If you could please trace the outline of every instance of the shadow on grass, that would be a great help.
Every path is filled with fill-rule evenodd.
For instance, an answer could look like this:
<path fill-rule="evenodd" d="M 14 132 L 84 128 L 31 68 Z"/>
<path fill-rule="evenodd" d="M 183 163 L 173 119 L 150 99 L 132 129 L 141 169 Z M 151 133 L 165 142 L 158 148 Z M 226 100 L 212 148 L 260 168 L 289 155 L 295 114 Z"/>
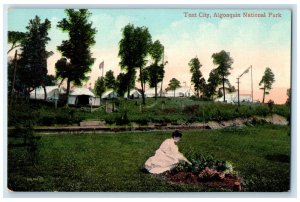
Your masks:
<path fill-rule="evenodd" d="M 277 162 L 288 163 L 290 162 L 290 156 L 282 154 L 273 154 L 271 155 L 267 155 L 264 157 L 268 160 Z"/>

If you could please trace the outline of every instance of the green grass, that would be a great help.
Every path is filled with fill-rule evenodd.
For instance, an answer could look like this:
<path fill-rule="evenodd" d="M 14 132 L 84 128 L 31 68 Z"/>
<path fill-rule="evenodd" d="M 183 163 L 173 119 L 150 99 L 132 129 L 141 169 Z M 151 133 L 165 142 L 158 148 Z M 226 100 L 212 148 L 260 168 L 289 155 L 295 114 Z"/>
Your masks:
<path fill-rule="evenodd" d="M 24 147 L 9 147 L 8 154 L 8 188 L 17 191 L 98 191 L 103 192 L 107 191 L 118 192 L 163 192 L 220 191 L 224 190 L 205 187 L 171 184 L 160 178 L 141 172 L 140 168 L 143 164 L 155 151 L 164 140 L 170 137 L 170 132 L 138 132 L 136 133 L 96 134 L 85 134 L 43 135 L 39 142 L 39 150 L 35 165 L 28 161 L 28 153 Z M 195 131 L 184 131 L 184 135 L 179 145 L 179 150 L 188 157 L 193 153 L 200 153 L 206 155 L 212 155 L 217 159 L 231 161 L 244 181 L 246 191 L 289 191 L 290 171 L 290 138 L 287 134 L 289 129 L 288 127 L 271 126 L 246 127 L 241 129 L 234 129 Z M 17 139 L 9 138 L 9 143 L 15 143 Z"/>
<path fill-rule="evenodd" d="M 106 113 L 103 106 L 91 113 L 89 110 L 83 111 L 78 108 L 66 107 L 62 107 L 54 110 L 54 106 L 49 106 L 34 104 L 28 104 L 24 103 L 9 110 L 8 117 L 8 122 L 9 126 L 14 126 L 18 124 L 24 124 L 24 122 L 32 121 L 33 125 L 40 125 L 38 126 L 61 124 L 77 124 L 83 120 L 103 120 L 110 124 L 116 124 L 121 125 L 130 122 L 136 122 L 141 124 L 156 123 L 173 123 L 177 124 L 199 122 L 215 120 L 215 121 L 228 120 L 236 118 L 246 118 L 255 115 L 266 116 L 272 113 L 276 113 L 288 118 L 290 117 L 290 110 L 289 106 L 283 105 L 274 105 L 272 111 L 268 107 L 267 105 L 257 104 L 243 104 L 239 107 L 236 105 L 230 104 L 216 103 L 208 101 L 201 101 L 188 98 L 161 98 L 156 101 L 152 98 L 146 98 L 146 106 L 142 106 L 142 110 L 140 112 L 140 106 L 141 100 L 115 100 L 115 105 L 118 111 L 113 113 Z M 122 118 L 126 112 L 128 118 L 127 122 L 122 123 Z M 103 105 L 105 105 L 105 101 L 102 101 Z M 106 102 L 110 103 L 113 101 L 108 101 Z"/>

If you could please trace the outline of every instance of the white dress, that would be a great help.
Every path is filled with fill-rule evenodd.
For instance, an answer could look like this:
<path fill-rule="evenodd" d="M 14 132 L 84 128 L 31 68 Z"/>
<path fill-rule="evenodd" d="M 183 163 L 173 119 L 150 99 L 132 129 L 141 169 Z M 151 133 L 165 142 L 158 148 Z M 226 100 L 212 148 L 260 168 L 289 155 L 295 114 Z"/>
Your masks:
<path fill-rule="evenodd" d="M 158 150 L 156 150 L 155 155 L 149 158 L 145 163 L 145 168 L 151 173 L 155 174 L 159 174 L 172 169 L 173 168 L 178 164 L 180 160 L 185 160 L 185 157 L 180 153 L 176 144 L 175 143 L 173 138 L 169 138 L 171 139 L 168 139 L 163 142 Z"/>

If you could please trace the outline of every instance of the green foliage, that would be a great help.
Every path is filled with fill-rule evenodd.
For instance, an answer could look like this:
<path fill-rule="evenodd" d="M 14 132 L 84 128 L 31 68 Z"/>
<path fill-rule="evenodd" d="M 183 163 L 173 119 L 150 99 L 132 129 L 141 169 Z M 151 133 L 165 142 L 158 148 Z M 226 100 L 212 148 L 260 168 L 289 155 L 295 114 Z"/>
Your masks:
<path fill-rule="evenodd" d="M 127 89 L 127 85 L 128 79 L 127 80 L 128 74 L 122 73 L 120 73 L 117 77 L 116 82 L 116 86 L 118 95 L 121 97 L 123 97 Z"/>
<path fill-rule="evenodd" d="M 225 83 L 229 81 L 226 79 L 230 74 L 229 70 L 231 69 L 231 65 L 233 64 L 233 60 L 230 56 L 230 53 L 223 50 L 222 51 L 218 53 L 214 53 L 212 56 L 213 60 L 213 63 L 219 67 L 216 68 L 216 72 L 218 76 L 219 75 L 221 79 L 223 85 L 223 89 L 224 101 L 225 103 Z"/>
<path fill-rule="evenodd" d="M 125 69 L 127 72 L 127 80 L 126 87 L 129 93 L 130 88 L 132 83 L 135 76 L 135 69 L 139 67 L 140 73 L 141 84 L 142 90 L 143 104 L 145 103 L 144 90 L 144 86 L 143 84 L 144 80 L 142 75 L 143 71 L 142 71 L 144 66 L 146 62 L 145 59 L 149 52 L 151 45 L 152 39 L 147 27 L 135 27 L 131 24 L 127 24 L 122 30 L 122 38 L 119 43 L 119 51 L 118 56 L 121 58 L 120 63 L 121 69 Z"/>
<path fill-rule="evenodd" d="M 262 103 L 264 103 L 265 99 L 265 95 L 270 93 L 268 91 L 272 89 L 272 85 L 275 81 L 274 75 L 272 71 L 268 66 L 265 70 L 264 74 L 259 84 L 259 86 L 263 85 L 263 87 L 261 88 L 263 91 L 263 98 Z"/>
<path fill-rule="evenodd" d="M 50 22 L 47 18 L 43 23 L 37 15 L 35 18 L 31 20 L 26 28 L 27 30 L 24 37 L 21 42 L 21 53 L 20 58 L 18 62 L 22 68 L 19 68 L 18 71 L 20 82 L 24 85 L 25 89 L 28 95 L 30 90 L 40 86 L 44 86 L 47 76 L 47 59 L 50 53 L 46 49 L 47 42 L 51 40 L 48 36 L 48 30 L 52 27 Z"/>
<path fill-rule="evenodd" d="M 25 39 L 26 35 L 24 32 L 12 31 L 8 31 L 8 43 L 11 44 L 11 48 L 9 49 L 7 53 L 8 53 L 14 49 L 18 47 L 20 47 L 20 45 L 24 39 Z"/>
<path fill-rule="evenodd" d="M 104 80 L 105 80 L 105 85 L 107 89 L 115 89 L 116 85 L 116 80 L 114 76 L 114 72 L 111 70 L 110 70 L 106 72 Z"/>
<path fill-rule="evenodd" d="M 103 77 L 99 78 L 98 78 L 95 83 L 95 94 L 99 96 L 101 97 L 99 98 L 101 98 L 106 89 L 105 81 Z"/>
<path fill-rule="evenodd" d="M 180 83 L 181 82 L 176 79 L 176 78 L 172 78 L 169 82 L 168 86 L 169 90 L 173 90 L 174 92 L 174 98 L 175 96 L 175 90 L 180 87 L 181 87 Z"/>
<path fill-rule="evenodd" d="M 218 75 L 218 71 L 217 69 L 213 69 L 213 71 L 212 69 L 209 75 L 208 82 L 208 83 L 205 87 L 204 92 L 204 96 L 212 100 L 213 97 L 216 93 L 217 92 L 216 89 L 221 82 L 221 78 L 219 74 Z"/>
<path fill-rule="evenodd" d="M 86 73 L 90 71 L 91 66 L 94 62 L 90 48 L 95 42 L 96 29 L 92 27 L 92 22 L 87 22 L 91 14 L 87 9 L 81 9 L 77 10 L 71 9 L 66 9 L 65 12 L 67 17 L 58 22 L 57 27 L 63 31 L 68 33 L 70 39 L 62 41 L 62 44 L 56 48 L 61 52 L 63 58 L 59 59 L 55 66 L 56 68 L 56 73 L 57 77 L 63 79 L 61 80 L 67 79 L 67 95 L 69 94 L 70 88 L 70 84 L 72 81 L 76 85 L 80 85 L 82 81 L 87 79 Z"/>
<path fill-rule="evenodd" d="M 205 86 L 206 86 L 206 82 L 200 70 L 200 69 L 202 66 L 202 65 L 197 57 L 194 58 L 189 61 L 190 71 L 192 74 L 191 82 L 194 84 L 194 90 L 195 90 L 198 97 L 200 96 L 200 91 L 204 92 Z"/>

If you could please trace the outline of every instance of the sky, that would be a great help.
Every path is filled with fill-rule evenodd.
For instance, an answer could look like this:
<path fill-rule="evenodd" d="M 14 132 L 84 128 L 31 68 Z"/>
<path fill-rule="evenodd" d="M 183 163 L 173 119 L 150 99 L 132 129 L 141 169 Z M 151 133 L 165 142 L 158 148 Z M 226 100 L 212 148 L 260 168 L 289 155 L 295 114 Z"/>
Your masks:
<path fill-rule="evenodd" d="M 278 104 L 285 103 L 287 98 L 286 91 L 290 88 L 291 68 L 291 10 L 272 10 L 212 9 L 90 9 L 92 15 L 90 19 L 97 30 L 96 43 L 91 49 L 95 62 L 89 75 L 90 79 L 87 83 L 93 86 L 95 81 L 102 73 L 99 69 L 99 64 L 104 60 L 104 73 L 109 70 L 113 70 L 116 76 L 120 71 L 118 52 L 118 45 L 122 35 L 121 29 L 129 23 L 139 26 L 148 27 L 153 41 L 158 40 L 165 46 L 165 61 L 169 61 L 165 67 L 164 89 L 172 78 L 178 79 L 184 85 L 190 86 L 191 75 L 188 64 L 192 58 L 198 57 L 202 65 L 201 71 L 207 81 L 211 69 L 218 67 L 213 64 L 212 54 L 224 50 L 230 54 L 234 61 L 228 77 L 230 83 L 237 88 L 236 78 L 252 64 L 254 100 L 262 100 L 262 91 L 259 84 L 266 67 L 270 67 L 275 75 L 275 82 L 266 100 L 272 99 Z M 8 13 L 8 31 L 25 31 L 29 21 L 37 15 L 43 20 L 47 18 L 51 23 L 51 28 L 49 32 L 50 41 L 47 46 L 47 51 L 53 51 L 54 55 L 48 59 L 48 74 L 55 74 L 54 65 L 61 55 L 56 48 L 64 40 L 68 39 L 68 35 L 56 27 L 58 21 L 62 20 L 66 15 L 63 9 L 25 9 L 9 8 Z M 251 94 L 251 76 L 250 72 L 240 78 L 240 94 Z M 244 17 L 246 13 L 255 17 Z M 138 81 L 135 86 L 140 87 Z"/>

